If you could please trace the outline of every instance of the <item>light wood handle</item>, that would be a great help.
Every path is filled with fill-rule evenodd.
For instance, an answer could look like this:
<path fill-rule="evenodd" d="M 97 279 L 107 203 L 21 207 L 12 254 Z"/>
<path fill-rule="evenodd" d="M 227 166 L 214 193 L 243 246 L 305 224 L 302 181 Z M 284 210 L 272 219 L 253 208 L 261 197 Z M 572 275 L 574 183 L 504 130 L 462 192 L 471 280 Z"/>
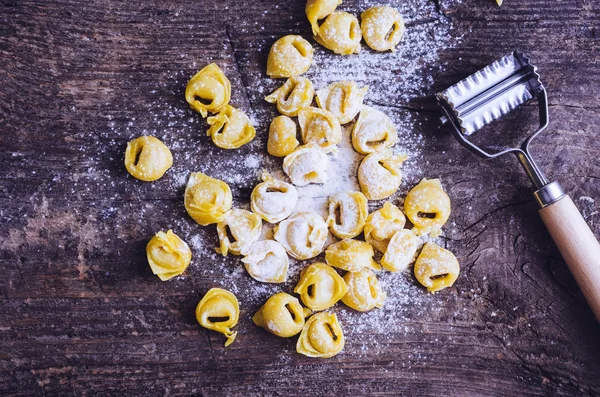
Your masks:
<path fill-rule="evenodd" d="M 564 197 L 539 211 L 542 219 L 569 268 L 598 321 L 600 321 L 600 245 L 579 211 L 569 196 Z"/>

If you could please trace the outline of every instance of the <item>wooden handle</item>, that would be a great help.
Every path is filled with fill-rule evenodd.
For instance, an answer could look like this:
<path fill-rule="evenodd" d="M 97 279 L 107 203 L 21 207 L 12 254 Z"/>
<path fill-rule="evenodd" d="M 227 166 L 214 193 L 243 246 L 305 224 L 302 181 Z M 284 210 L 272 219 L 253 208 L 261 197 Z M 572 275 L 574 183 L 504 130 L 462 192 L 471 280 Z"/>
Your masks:
<path fill-rule="evenodd" d="M 566 196 L 558 201 L 540 210 L 541 217 L 574 277 L 585 297 L 597 320 L 600 321 L 600 245 L 570 197 Z"/>

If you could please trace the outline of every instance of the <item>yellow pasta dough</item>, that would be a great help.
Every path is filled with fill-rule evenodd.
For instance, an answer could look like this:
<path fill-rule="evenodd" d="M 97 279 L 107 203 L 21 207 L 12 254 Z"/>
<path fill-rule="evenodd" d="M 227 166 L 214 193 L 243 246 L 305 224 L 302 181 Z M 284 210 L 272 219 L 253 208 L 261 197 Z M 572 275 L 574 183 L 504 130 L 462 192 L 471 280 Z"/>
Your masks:
<path fill-rule="evenodd" d="M 217 230 L 220 242 L 220 246 L 215 250 L 219 253 L 226 257 L 228 253 L 239 255 L 242 249 L 258 240 L 260 236 L 262 228 L 262 221 L 259 215 L 249 211 L 241 209 L 232 209 L 226 213 L 223 221 L 217 224 Z"/>
<path fill-rule="evenodd" d="M 203 327 L 221 333 L 226 336 L 225 348 L 235 341 L 237 333 L 230 330 L 237 324 L 239 317 L 239 306 L 237 298 L 230 292 L 226 290 L 218 288 L 211 288 L 197 305 L 195 313 L 197 321 Z"/>
<path fill-rule="evenodd" d="M 360 25 L 357 18 L 353 15 L 346 12 L 332 12 L 325 20 L 319 28 L 319 33 L 314 37 L 317 42 L 335 53 L 343 55 L 347 55 L 360 52 L 360 43 L 362 36 Z"/>
<path fill-rule="evenodd" d="M 231 92 L 231 86 L 230 82 L 219 67 L 215 64 L 211 63 L 193 76 L 188 83 L 185 93 L 186 100 L 193 109 L 201 113 L 202 117 L 207 117 L 208 112 L 217 113 L 224 109 L 229 103 Z"/>
<path fill-rule="evenodd" d="M 376 6 L 368 9 L 361 14 L 361 26 L 363 38 L 369 47 L 377 51 L 385 51 L 389 50 L 394 51 L 396 46 L 400 41 L 404 33 L 405 27 L 403 18 L 397 9 L 389 6 Z"/>
<path fill-rule="evenodd" d="M 344 279 L 348 287 L 348 291 L 342 299 L 342 302 L 351 308 L 361 312 L 365 312 L 371 310 L 376 307 L 379 308 L 383 307 L 384 302 L 386 298 L 386 293 L 382 291 L 380 284 L 375 274 L 371 269 L 364 268 L 358 271 L 345 273 Z"/>
<path fill-rule="evenodd" d="M 299 143 L 296 137 L 296 124 L 292 119 L 286 116 L 278 116 L 272 120 L 270 125 L 267 146 L 267 152 L 272 155 L 278 157 L 284 157 L 292 153 L 297 147 Z"/>
<path fill-rule="evenodd" d="M 368 200 L 379 200 L 387 198 L 396 192 L 400 185 L 402 180 L 402 175 L 400 170 L 402 163 L 408 158 L 404 155 L 394 155 L 390 149 L 384 151 L 371 153 L 364 158 L 359 166 L 358 175 L 359 184 L 362 192 Z"/>
<path fill-rule="evenodd" d="M 397 142 L 397 131 L 389 117 L 382 112 L 374 108 L 367 106 L 363 106 L 358 119 L 352 130 L 352 142 L 356 151 L 362 154 L 366 154 L 389 149 Z"/>
<path fill-rule="evenodd" d="M 397 272 L 405 270 L 413 261 L 419 245 L 419 238 L 410 230 L 402 229 L 404 230 L 397 231 L 390 240 L 384 255 L 381 260 L 381 265 L 386 269 L 393 272 Z"/>
<path fill-rule="evenodd" d="M 291 215 L 295 207 L 298 200 L 298 194 L 296 188 L 291 184 L 275 179 L 267 172 L 263 171 L 261 177 L 263 181 L 254 188 L 251 195 L 251 208 L 253 212 L 257 214 L 264 220 L 270 223 L 278 223 Z"/>
<path fill-rule="evenodd" d="M 187 268 L 191 262 L 192 254 L 188 245 L 180 238 L 170 230 L 166 232 L 159 231 L 148 243 L 146 249 L 147 259 L 153 273 L 159 277 L 163 282 L 183 273 Z"/>
<path fill-rule="evenodd" d="M 311 314 L 310 310 L 302 307 L 298 299 L 284 292 L 280 292 L 270 297 L 252 318 L 254 324 L 279 337 L 288 338 L 300 333 L 305 323 L 305 318 Z"/>
<path fill-rule="evenodd" d="M 327 264 L 340 269 L 352 272 L 358 271 L 364 268 L 369 268 L 377 270 L 381 269 L 379 265 L 373 260 L 374 252 L 373 247 L 368 243 L 362 241 L 350 239 L 344 239 L 336 243 L 329 245 L 326 250 L 325 257 Z"/>
<path fill-rule="evenodd" d="M 290 179 L 293 184 L 299 186 L 305 186 L 311 183 L 323 183 L 327 182 L 328 178 L 327 172 L 329 167 L 329 160 L 325 152 L 315 142 L 311 142 L 297 148 L 290 154 L 284 158 L 283 165 L 283 169 Z"/>
<path fill-rule="evenodd" d="M 241 252 L 244 257 L 242 260 L 247 271 L 251 277 L 260 282 L 277 283 L 281 283 L 286 282 L 289 263 L 289 259 L 285 249 L 281 244 L 276 241 L 270 240 L 258 241 L 244 248 Z"/>
<path fill-rule="evenodd" d="M 302 108 L 311 106 L 315 92 L 313 85 L 310 80 L 305 77 L 295 76 L 290 78 L 280 87 L 264 99 L 270 103 L 276 103 L 278 111 L 283 115 L 290 117 L 295 117 Z"/>
<path fill-rule="evenodd" d="M 439 179 L 434 179 L 428 180 L 424 178 L 421 182 L 410 190 L 405 199 L 404 206 L 406 215 L 414 226 L 413 231 L 419 236 L 429 233 L 432 237 L 436 237 L 440 235 L 442 226 L 446 223 L 449 217 L 451 210 L 450 198 L 444 191 Z"/>
<path fill-rule="evenodd" d="M 325 264 L 317 262 L 309 265 L 303 269 L 300 275 L 300 279 L 294 290 L 295 293 L 299 294 L 302 302 L 310 309 L 319 311 L 326 309 L 332 306 L 342 298 L 347 293 L 347 287 L 344 281 L 332 267 Z"/>
<path fill-rule="evenodd" d="M 274 239 L 280 243 L 293 258 L 304 260 L 313 258 L 322 252 L 328 233 L 326 224 L 322 217 L 316 214 L 309 212 L 300 212 L 291 216 L 277 225 L 274 229 Z"/>
<path fill-rule="evenodd" d="M 160 140 L 152 136 L 142 136 L 128 142 L 125 154 L 125 165 L 128 172 L 137 179 L 144 181 L 155 181 L 162 177 L 165 173 L 173 164 L 173 157 L 168 147 Z"/>
<path fill-rule="evenodd" d="M 308 41 L 298 35 L 288 35 L 277 40 L 272 46 L 269 53 L 267 61 L 267 75 L 272 78 L 287 78 L 300 75 L 306 72 L 310 67 L 312 63 L 314 50 Z"/>
<path fill-rule="evenodd" d="M 340 124 L 346 124 L 353 120 L 361 109 L 364 98 L 369 88 L 368 85 L 360 89 L 354 81 L 341 81 L 330 84 L 328 87 L 316 91 L 317 99 L 317 103 L 319 107 L 333 113 L 339 120 Z"/>
<path fill-rule="evenodd" d="M 236 149 L 254 139 L 255 135 L 255 129 L 247 115 L 242 111 L 231 106 L 227 105 L 219 114 L 208 118 L 207 122 L 210 126 L 206 134 L 211 137 L 214 144 L 219 147 L 225 149 Z"/>
<path fill-rule="evenodd" d="M 460 270 L 459 263 L 453 253 L 433 243 L 427 242 L 424 246 L 415 263 L 414 268 L 414 273 L 417 280 L 432 293 L 434 293 L 445 288 L 452 286 L 458 277 Z"/>
<path fill-rule="evenodd" d="M 196 222 L 203 226 L 216 223 L 223 221 L 227 212 L 231 209 L 232 201 L 232 196 L 230 188 L 225 182 L 208 176 L 202 173 L 198 172 L 190 175 L 184 195 L 184 204 L 187 212 Z"/>
<path fill-rule="evenodd" d="M 390 240 L 395 233 L 403 229 L 406 221 L 405 217 L 401 210 L 390 202 L 386 201 L 382 208 L 370 214 L 367 218 L 364 228 L 364 234 L 365 240 L 380 252 L 385 253 Z"/>
<path fill-rule="evenodd" d="M 368 213 L 368 203 L 366 197 L 360 192 L 342 192 L 329 197 L 328 208 L 329 212 L 327 223 L 333 235 L 341 239 L 357 237 L 363 230 Z"/>
<path fill-rule="evenodd" d="M 342 137 L 342 132 L 340 122 L 334 114 L 326 110 L 312 107 L 301 109 L 298 114 L 298 119 L 301 131 L 302 139 L 305 144 L 314 143 L 318 145 L 321 149 L 327 153 L 333 151 L 340 142 Z"/>
<path fill-rule="evenodd" d="M 313 314 L 306 322 L 298 339 L 296 347 L 297 352 L 309 357 L 326 358 L 332 357 L 338 354 L 344 347 L 345 341 L 342 329 L 335 313 L 325 312 Z"/>
<path fill-rule="evenodd" d="M 319 32 L 319 26 L 318 21 L 326 17 L 335 11 L 338 5 L 342 3 L 342 0 L 308 0 L 306 6 L 305 11 L 308 19 L 311 25 L 313 34 L 318 36 Z"/>

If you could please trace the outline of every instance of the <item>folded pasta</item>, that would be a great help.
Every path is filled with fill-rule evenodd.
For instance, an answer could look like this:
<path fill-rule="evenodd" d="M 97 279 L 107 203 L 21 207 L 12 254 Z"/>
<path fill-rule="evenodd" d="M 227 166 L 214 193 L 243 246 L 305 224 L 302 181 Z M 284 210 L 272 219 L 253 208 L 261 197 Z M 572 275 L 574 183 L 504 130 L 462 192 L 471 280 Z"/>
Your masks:
<path fill-rule="evenodd" d="M 329 160 L 326 154 L 316 143 L 311 142 L 297 148 L 290 154 L 284 158 L 283 165 L 283 169 L 290 179 L 293 184 L 297 186 L 305 186 L 311 183 L 323 183 L 327 182 L 328 178 L 327 172 L 329 167 Z"/>
<path fill-rule="evenodd" d="M 359 53 L 361 48 L 360 43 L 362 36 L 360 25 L 357 18 L 353 15 L 346 12 L 332 12 L 325 20 L 319 28 L 319 32 L 314 38 L 317 42 L 335 53 L 343 55 L 347 55 L 355 53 Z"/>
<path fill-rule="evenodd" d="M 389 6 L 376 6 L 368 9 L 361 14 L 361 27 L 363 37 L 368 46 L 374 50 L 383 52 L 388 50 L 395 51 L 395 47 L 400 41 L 404 33 L 405 27 L 403 18 L 397 9 Z"/>
<path fill-rule="evenodd" d="M 369 268 L 377 270 L 381 269 L 379 265 L 373 260 L 374 252 L 373 248 L 369 243 L 362 241 L 350 239 L 344 239 L 336 243 L 329 245 L 326 250 L 325 258 L 328 265 L 347 271 L 352 272 L 358 271 L 364 268 Z"/>
<path fill-rule="evenodd" d="M 211 288 L 197 305 L 195 314 L 198 322 L 204 328 L 218 332 L 223 334 L 227 339 L 225 343 L 225 347 L 229 346 L 235 339 L 238 333 L 231 330 L 237 324 L 239 317 L 239 304 L 237 298 L 230 292 L 226 290 L 218 288 Z"/>
<path fill-rule="evenodd" d="M 268 172 L 264 171 L 261 176 L 263 182 L 259 183 L 253 190 L 251 196 L 251 208 L 254 213 L 258 214 L 261 218 L 270 223 L 277 223 L 285 219 L 291 215 L 295 208 L 298 200 L 298 194 L 296 189 L 293 185 L 273 178 Z"/>
<path fill-rule="evenodd" d="M 280 243 L 293 258 L 304 260 L 313 258 L 322 252 L 328 233 L 326 224 L 322 217 L 316 214 L 309 212 L 300 212 L 291 216 L 277 225 L 274 229 L 274 239 Z"/>
<path fill-rule="evenodd" d="M 343 277 L 348 287 L 348 291 L 342 298 L 342 302 L 351 308 L 358 311 L 363 312 L 382 307 L 386 298 L 386 293 L 382 290 L 378 280 L 375 274 L 371 269 L 364 268 L 355 272 L 349 272 Z"/>
<path fill-rule="evenodd" d="M 191 262 L 192 254 L 189 245 L 170 230 L 166 232 L 159 231 L 148 243 L 146 249 L 147 259 L 153 273 L 159 277 L 162 281 L 166 281 L 174 277 L 183 273 L 187 268 Z"/>
<path fill-rule="evenodd" d="M 225 182 L 208 176 L 202 173 L 198 172 L 190 175 L 184 195 L 184 205 L 189 215 L 198 223 L 203 226 L 216 223 L 223 221 L 227 212 L 231 209 L 232 201 L 232 196 L 230 188 Z"/>
<path fill-rule="evenodd" d="M 390 240 L 384 255 L 381 260 L 381 265 L 386 269 L 393 272 L 397 272 L 405 270 L 413 261 L 419 245 L 419 238 L 410 230 L 403 229 L 395 233 Z"/>
<path fill-rule="evenodd" d="M 353 238 L 360 234 L 363 230 L 368 213 L 368 203 L 366 197 L 360 192 L 344 192 L 330 196 L 328 204 L 329 214 L 327 219 L 327 223 L 333 235 L 341 239 L 348 238 Z"/>
<path fill-rule="evenodd" d="M 402 180 L 402 175 L 400 169 L 407 156 L 403 155 L 394 155 L 390 149 L 384 151 L 371 153 L 364 158 L 359 166 L 358 175 L 359 184 L 362 192 L 368 200 L 380 200 L 392 196 L 398 189 Z"/>
<path fill-rule="evenodd" d="M 388 149 L 394 146 L 397 141 L 397 131 L 389 117 L 382 112 L 374 108 L 367 106 L 363 106 L 358 119 L 352 130 L 352 142 L 356 151 L 362 154 L 367 154 Z"/>
<path fill-rule="evenodd" d="M 305 144 L 313 143 L 319 146 L 326 153 L 333 151 L 340 142 L 342 137 L 342 132 L 340 122 L 334 114 L 326 110 L 312 107 L 300 109 L 298 115 L 298 119 L 300 127 L 302 138 Z"/>
<path fill-rule="evenodd" d="M 345 340 L 341 326 L 335 313 L 325 312 L 313 314 L 306 322 L 298 339 L 296 347 L 297 352 L 309 357 L 324 358 L 329 358 L 334 356 L 343 350 Z"/>
<path fill-rule="evenodd" d="M 453 253 L 433 243 L 427 242 L 424 246 L 415 263 L 414 268 L 415 277 L 423 286 L 427 288 L 429 292 L 434 293 L 448 287 L 452 286 L 458 277 L 460 270 L 459 263 Z"/>
<path fill-rule="evenodd" d="M 365 240 L 380 252 L 385 253 L 390 240 L 395 233 L 403 229 L 406 221 L 405 217 L 401 210 L 390 202 L 386 201 L 381 209 L 373 212 L 368 216 L 364 227 L 364 234 Z"/>
<path fill-rule="evenodd" d="M 325 264 L 317 262 L 309 265 L 303 269 L 300 275 L 300 279 L 294 290 L 295 293 L 299 294 L 301 300 L 309 309 L 318 311 L 326 309 L 332 306 L 342 298 L 347 293 L 347 287 L 344 281 L 332 267 Z"/>
<path fill-rule="evenodd" d="M 211 137 L 214 144 L 219 147 L 225 149 L 236 149 L 254 139 L 255 135 L 255 129 L 247 115 L 242 111 L 231 106 L 227 105 L 217 116 L 208 117 L 207 122 L 210 126 L 206 134 Z"/>
<path fill-rule="evenodd" d="M 339 120 L 340 124 L 346 124 L 353 120 L 360 110 L 363 105 L 363 100 L 369 88 L 368 86 L 360 88 L 354 81 L 339 81 L 331 84 L 325 88 L 316 91 L 317 103 L 319 107 L 328 111 L 335 115 Z"/>
<path fill-rule="evenodd" d="M 267 146 L 267 152 L 272 155 L 278 157 L 284 157 L 290 154 L 298 147 L 299 143 L 296 137 L 296 130 L 297 130 L 295 122 L 289 116 L 278 116 L 272 120 L 270 125 Z"/>
<path fill-rule="evenodd" d="M 235 255 L 240 255 L 242 250 L 259 239 L 262 228 L 262 221 L 259 215 L 249 211 L 241 209 L 232 209 L 226 213 L 224 219 L 217 224 L 217 229 L 220 245 L 216 250 L 220 255 L 227 256 L 229 252 Z"/>
<path fill-rule="evenodd" d="M 342 3 L 342 0 L 308 0 L 306 5 L 305 12 L 309 21 L 311 25 L 313 34 L 318 36 L 319 32 L 319 20 L 323 19 L 335 11 L 338 5 Z"/>
<path fill-rule="evenodd" d="M 280 292 L 270 297 L 252 318 L 254 324 L 279 337 L 288 338 L 300 333 L 305 323 L 305 318 L 311 314 L 310 310 L 302 307 L 298 299 L 284 292 Z"/>
<path fill-rule="evenodd" d="M 270 240 L 264 240 L 255 242 L 248 246 L 242 249 L 241 254 L 244 255 L 242 261 L 248 274 L 257 281 L 269 283 L 281 283 L 286 282 L 289 263 L 289 259 L 285 249 L 281 244 L 276 241 Z"/>
<path fill-rule="evenodd" d="M 440 235 L 442 226 L 447 222 L 451 211 L 450 199 L 444 190 L 439 179 L 434 179 L 428 180 L 425 178 L 410 190 L 405 199 L 404 206 L 406 215 L 414 226 L 413 231 L 418 235 L 430 234 L 433 238 Z"/>
<path fill-rule="evenodd" d="M 173 157 L 168 147 L 160 140 L 152 136 L 142 136 L 128 142 L 126 150 L 124 163 L 128 172 L 137 179 L 144 181 L 154 181 L 160 179 L 173 164 Z"/>
<path fill-rule="evenodd" d="M 290 78 L 280 87 L 271 94 L 264 98 L 268 103 L 275 103 L 279 112 L 283 115 L 290 117 L 295 117 L 302 108 L 308 107 L 311 105 L 315 93 L 313 85 L 310 80 L 304 77 L 296 76 Z"/>
<path fill-rule="evenodd" d="M 189 104 L 191 108 L 202 114 L 205 119 L 209 113 L 217 113 L 224 109 L 229 103 L 231 92 L 231 86 L 230 82 L 219 67 L 215 63 L 211 63 L 193 76 L 188 83 L 185 93 L 186 100 Z"/>
<path fill-rule="evenodd" d="M 272 78 L 287 78 L 300 75 L 306 72 L 310 67 L 312 63 L 314 50 L 308 41 L 298 35 L 287 35 L 277 40 L 272 46 L 269 53 L 267 61 L 267 75 Z"/>

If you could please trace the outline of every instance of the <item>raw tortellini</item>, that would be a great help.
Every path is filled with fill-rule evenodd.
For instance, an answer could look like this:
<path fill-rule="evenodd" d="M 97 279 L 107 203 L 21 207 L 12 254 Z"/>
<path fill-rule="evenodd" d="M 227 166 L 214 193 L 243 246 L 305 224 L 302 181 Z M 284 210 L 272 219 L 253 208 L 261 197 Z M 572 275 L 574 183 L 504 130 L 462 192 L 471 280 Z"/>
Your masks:
<path fill-rule="evenodd" d="M 402 175 L 400 169 L 402 164 L 408 157 L 404 155 L 394 155 L 391 149 L 379 152 L 375 152 L 368 155 L 363 159 L 359 167 L 358 174 L 358 178 L 362 193 L 370 200 L 378 200 L 386 198 L 395 193 L 399 187 L 402 180 Z"/>
<path fill-rule="evenodd" d="M 367 106 L 363 106 L 358 119 L 353 128 L 352 133 L 352 142 L 356 151 L 362 154 L 367 154 L 388 149 L 392 147 L 397 141 L 397 131 L 389 117 L 382 112 L 374 108 Z"/>
<path fill-rule="evenodd" d="M 403 229 L 406 221 L 405 217 L 401 210 L 390 202 L 386 201 L 381 209 L 371 213 L 367 218 L 364 228 L 364 234 L 365 240 L 380 252 L 385 253 L 390 240 L 395 233 Z"/>
<path fill-rule="evenodd" d="M 360 192 L 345 192 L 339 193 L 329 197 L 329 214 L 327 219 L 327 223 L 333 235 L 341 239 L 357 237 L 363 230 L 368 213 L 368 203 L 366 197 Z"/>
<path fill-rule="evenodd" d="M 251 141 L 255 136 L 255 129 L 247 115 L 242 111 L 231 106 L 227 105 L 219 114 L 208 118 L 207 121 L 210 126 L 207 131 L 207 135 L 211 136 L 213 143 L 217 146 L 224 149 L 235 149 Z"/>
<path fill-rule="evenodd" d="M 186 100 L 193 109 L 201 113 L 202 117 L 207 118 L 208 112 L 217 113 L 224 109 L 229 103 L 231 92 L 231 86 L 230 82 L 219 67 L 215 63 L 211 63 L 193 76 L 188 83 L 185 93 Z"/>
<path fill-rule="evenodd" d="M 258 214 L 261 218 L 270 223 L 278 223 L 291 215 L 295 207 L 298 200 L 298 194 L 296 189 L 293 185 L 273 178 L 266 170 L 262 175 L 263 182 L 259 183 L 253 190 L 251 196 L 251 208 L 254 213 Z"/>
<path fill-rule="evenodd" d="M 312 107 L 300 109 L 298 115 L 298 119 L 301 131 L 302 139 L 305 144 L 312 143 L 317 144 L 324 152 L 332 152 L 342 139 L 342 132 L 340 123 L 337 117 L 332 113 L 326 110 Z"/>
<path fill-rule="evenodd" d="M 340 124 L 344 124 L 348 123 L 354 119 L 361 109 L 364 98 L 369 88 L 368 86 L 361 88 L 353 81 L 340 81 L 331 84 L 327 87 L 316 91 L 317 103 L 319 107 L 332 113 L 338 117 Z"/>
<path fill-rule="evenodd" d="M 231 209 L 232 201 L 232 196 L 230 188 L 225 182 L 208 176 L 202 173 L 198 172 L 191 174 L 187 184 L 184 196 L 184 204 L 187 212 L 196 222 L 203 226 L 216 223 L 223 221 L 227 212 Z"/>
<path fill-rule="evenodd" d="M 274 283 L 281 283 L 286 281 L 289 263 L 289 259 L 285 249 L 281 244 L 276 241 L 270 240 L 265 240 L 256 242 L 244 248 L 241 252 L 244 257 L 242 260 L 247 271 L 255 280 L 263 282 Z"/>
<path fill-rule="evenodd" d="M 312 63 L 314 50 L 308 41 L 298 35 L 288 35 L 277 40 L 272 46 L 269 53 L 267 61 L 267 75 L 272 78 L 287 78 L 300 75 L 306 72 L 310 67 Z"/>
<path fill-rule="evenodd" d="M 326 309 L 332 306 L 342 298 L 347 293 L 347 287 L 344 281 L 332 267 L 322 263 L 317 262 L 309 265 L 303 269 L 300 275 L 300 279 L 294 290 L 295 293 L 299 294 L 302 301 L 308 308 L 317 311 Z"/>
<path fill-rule="evenodd" d="M 363 312 L 368 311 L 376 307 L 382 308 L 386 297 L 386 293 L 382 291 L 381 287 L 375 273 L 370 269 L 364 268 L 355 272 L 349 272 L 343 277 L 348 287 L 348 291 L 342 299 L 342 302 L 353 309 Z"/>
<path fill-rule="evenodd" d="M 342 329 L 335 313 L 325 312 L 313 314 L 306 322 L 298 339 L 296 348 L 297 352 L 309 357 L 328 358 L 337 355 L 344 347 L 345 341 Z"/>
<path fill-rule="evenodd" d="M 183 273 L 189 265 L 191 261 L 192 255 L 190 248 L 185 242 L 170 230 L 166 232 L 159 231 L 147 244 L 146 250 L 148 262 L 154 274 L 158 276 L 163 282 Z"/>
<path fill-rule="evenodd" d="M 312 84 L 310 80 L 304 77 L 295 76 L 290 78 L 279 88 L 264 99 L 270 103 L 276 103 L 278 111 L 283 115 L 290 117 L 295 117 L 302 108 L 309 107 L 312 103 L 315 92 Z"/>
<path fill-rule="evenodd" d="M 361 47 L 360 43 L 362 36 L 361 29 L 357 18 L 353 15 L 346 12 L 332 12 L 325 20 L 319 28 L 319 33 L 315 36 L 315 40 L 320 44 L 332 51 L 338 54 L 347 55 L 354 53 L 359 53 Z"/>
<path fill-rule="evenodd" d="M 368 9 L 361 14 L 361 25 L 363 38 L 369 47 L 377 51 L 386 51 L 388 50 L 395 51 L 395 47 L 399 42 L 403 36 L 405 27 L 403 18 L 396 8 L 388 6 L 376 6 Z"/>
<path fill-rule="evenodd" d="M 239 305 L 236 297 L 230 292 L 226 290 L 218 288 L 211 288 L 198 304 L 195 312 L 198 323 L 203 327 L 221 333 L 226 336 L 225 348 L 235 341 L 237 333 L 230 330 L 237 324 L 239 317 Z"/>
<path fill-rule="evenodd" d="M 299 186 L 305 186 L 311 183 L 325 183 L 328 179 L 327 172 L 329 165 L 329 160 L 325 152 L 315 143 L 310 143 L 299 147 L 290 154 L 284 158 L 283 165 L 283 169 L 290 179 L 293 184 Z"/>
<path fill-rule="evenodd" d="M 278 116 L 272 120 L 270 125 L 267 146 L 267 152 L 272 155 L 278 157 L 284 157 L 292 153 L 297 147 L 299 143 L 296 137 L 296 124 L 289 116 Z"/>
<path fill-rule="evenodd" d="M 221 247 L 217 247 L 216 251 L 226 257 L 229 252 L 235 255 L 240 255 L 241 251 L 247 246 L 257 241 L 260 237 L 262 226 L 262 221 L 259 215 L 249 211 L 241 209 L 232 209 L 226 213 L 224 220 L 216 225 Z"/>
<path fill-rule="evenodd" d="M 335 11 L 338 5 L 342 3 L 342 0 L 308 0 L 306 6 L 305 11 L 308 19 L 311 25 L 313 34 L 318 36 L 319 30 L 319 26 L 318 21 L 326 17 Z"/>
<path fill-rule="evenodd" d="M 359 271 L 365 268 L 380 270 L 380 266 L 373 260 L 374 252 L 373 247 L 368 243 L 362 241 L 350 239 L 344 239 L 327 247 L 325 255 L 326 262 L 331 266 L 351 272 Z"/>
<path fill-rule="evenodd" d="M 458 261 L 453 253 L 433 243 L 427 242 L 424 246 L 415 263 L 414 268 L 414 272 L 416 279 L 432 293 L 434 293 L 445 288 L 452 286 L 458 277 L 460 269 Z"/>
<path fill-rule="evenodd" d="M 416 253 L 419 245 L 419 238 L 410 230 L 403 229 L 395 233 L 389 242 L 384 255 L 381 260 L 381 265 L 386 269 L 393 272 L 402 271 L 407 268 L 409 264 L 413 262 Z"/>
<path fill-rule="evenodd" d="M 292 257 L 301 260 L 311 259 L 321 253 L 328 234 L 327 226 L 322 217 L 316 214 L 308 212 L 301 212 L 295 214 L 278 224 L 274 229 L 274 239 L 280 243 Z"/>
<path fill-rule="evenodd" d="M 144 181 L 154 181 L 162 177 L 165 173 L 173 164 L 173 157 L 168 147 L 160 140 L 152 136 L 142 136 L 128 142 L 125 154 L 125 165 L 128 172 L 137 179 Z"/>
<path fill-rule="evenodd" d="M 305 323 L 305 317 L 310 316 L 311 310 L 302 307 L 298 299 L 284 292 L 280 292 L 270 297 L 252 318 L 253 322 L 258 326 L 279 337 L 288 338 L 293 336 L 302 331 Z"/>
<path fill-rule="evenodd" d="M 421 182 L 410 190 L 405 199 L 404 206 L 406 215 L 414 226 L 413 231 L 419 236 L 429 233 L 432 237 L 436 237 L 440 235 L 442 226 L 447 222 L 451 211 L 450 199 L 443 189 L 439 179 L 434 179 L 428 180 L 424 178 Z"/>

